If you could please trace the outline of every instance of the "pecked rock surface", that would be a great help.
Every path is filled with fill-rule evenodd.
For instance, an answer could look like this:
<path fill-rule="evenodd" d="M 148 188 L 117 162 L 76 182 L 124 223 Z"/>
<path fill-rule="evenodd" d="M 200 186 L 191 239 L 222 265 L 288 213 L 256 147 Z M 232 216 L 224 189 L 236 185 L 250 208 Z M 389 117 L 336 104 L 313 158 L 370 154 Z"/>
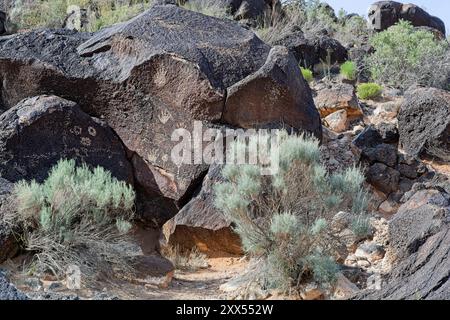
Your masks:
<path fill-rule="evenodd" d="M 34 180 L 41 182 L 47 178 L 49 170 L 61 159 L 74 159 L 80 163 L 84 162 L 95 167 L 99 165 L 110 171 L 116 178 L 133 183 L 132 167 L 126 157 L 126 152 L 121 142 L 110 128 L 103 122 L 88 115 L 82 111 L 76 103 L 54 96 L 38 96 L 24 100 L 0 116 L 0 176 L 12 182 L 23 180 Z"/>
<path fill-rule="evenodd" d="M 450 219 L 450 196 L 441 186 L 416 190 L 407 196 L 407 202 L 402 205 L 397 213 L 391 221 L 389 227 L 389 239 L 393 255 L 397 259 L 397 263 L 383 287 L 378 291 L 366 291 L 358 295 L 357 299 L 390 299 L 397 300 L 402 299 L 414 300 L 418 299 L 435 300 L 450 300 Z"/>
<path fill-rule="evenodd" d="M 183 165 L 179 167 L 170 160 L 170 153 L 176 142 L 170 141 L 174 129 L 182 128 L 192 132 L 194 119 L 210 123 L 225 123 L 232 117 L 223 110 L 236 110 L 244 118 L 231 121 L 246 127 L 284 122 L 293 127 L 310 131 L 321 137 L 320 120 L 307 85 L 299 73 L 286 74 L 295 58 L 290 55 L 278 55 L 271 53 L 271 48 L 256 37 L 254 33 L 241 27 L 235 22 L 217 19 L 170 5 L 157 5 L 127 22 L 106 28 L 94 34 L 72 32 L 65 30 L 37 30 L 0 39 L 0 78 L 3 84 L 1 92 L 3 108 L 10 108 L 25 98 L 41 94 L 54 94 L 75 102 L 89 115 L 105 120 L 125 145 L 132 160 L 138 188 L 142 196 L 140 203 L 144 218 L 156 225 L 161 225 L 170 218 L 187 202 L 208 169 L 202 165 Z M 232 101 L 234 96 L 249 102 L 257 98 L 251 89 L 264 90 L 266 84 L 274 84 L 277 90 L 266 99 L 259 99 L 261 114 Z M 226 95 L 233 86 L 232 94 L 228 100 Z"/>
<path fill-rule="evenodd" d="M 295 60 L 286 47 L 278 46 L 272 48 L 264 65 L 257 71 L 229 88 L 223 116 L 224 120 L 231 125 L 248 128 L 283 122 L 293 127 L 306 129 L 317 136 L 321 135 L 320 119 L 316 117 L 317 113 L 316 109 L 309 107 L 305 108 L 302 106 L 315 106 L 308 86 L 303 78 Z M 282 106 L 292 106 L 287 108 Z"/>

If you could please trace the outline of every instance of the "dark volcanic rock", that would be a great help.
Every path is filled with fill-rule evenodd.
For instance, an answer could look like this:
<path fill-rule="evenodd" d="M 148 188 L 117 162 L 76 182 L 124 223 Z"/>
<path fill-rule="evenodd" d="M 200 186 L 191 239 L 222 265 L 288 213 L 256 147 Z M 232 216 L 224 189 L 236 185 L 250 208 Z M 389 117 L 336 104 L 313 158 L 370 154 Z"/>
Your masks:
<path fill-rule="evenodd" d="M 397 128 L 396 124 L 390 123 L 384 123 L 384 122 L 377 125 L 376 128 L 380 135 L 384 143 L 394 143 L 398 142 L 399 138 L 398 128 Z"/>
<path fill-rule="evenodd" d="M 450 93 L 445 91 L 433 88 L 419 88 L 408 91 L 405 95 L 405 100 L 401 106 L 398 118 L 398 123 L 400 138 L 400 146 L 409 154 L 415 156 L 420 156 L 425 155 L 437 158 L 444 161 L 450 161 Z"/>
<path fill-rule="evenodd" d="M 6 276 L 4 272 L 0 270 L 0 300 L 28 300 L 28 297 L 23 293 L 18 290 L 15 286 L 10 283 Z"/>
<path fill-rule="evenodd" d="M 427 172 L 427 169 L 425 165 L 415 158 L 407 155 L 400 155 L 399 158 L 397 170 L 404 176 L 410 179 L 415 179 Z"/>
<path fill-rule="evenodd" d="M 358 295 L 356 299 L 369 299 L 373 300 L 388 299 L 397 300 L 401 299 L 414 300 L 420 299 L 431 300 L 450 300 L 450 227 L 449 223 L 450 211 L 450 195 L 442 190 L 433 189 L 417 191 L 401 208 L 390 222 L 389 233 L 390 242 L 399 261 L 388 278 L 384 287 L 378 291 L 365 291 Z"/>
<path fill-rule="evenodd" d="M 363 149 L 362 153 L 363 157 L 371 163 L 380 162 L 385 164 L 390 167 L 395 167 L 397 163 L 397 149 L 395 146 L 387 144 L 380 144 L 373 148 L 367 148 Z"/>
<path fill-rule="evenodd" d="M 0 35 L 2 35 L 6 33 L 7 31 L 7 15 L 4 11 L 0 11 Z"/>
<path fill-rule="evenodd" d="M 382 31 L 402 20 L 410 21 L 412 25 L 417 27 L 421 26 L 425 26 L 436 29 L 444 35 L 445 35 L 446 31 L 444 22 L 440 19 L 429 14 L 424 10 L 416 5 L 412 4 L 404 4 L 393 1 L 379 1 L 370 6 L 368 16 L 369 25 L 373 30 Z"/>
<path fill-rule="evenodd" d="M 423 244 L 425 239 L 434 234 L 446 223 L 450 213 L 450 196 L 438 190 L 429 190 L 425 189 L 417 192 L 403 205 L 402 205 L 397 213 L 391 221 L 389 232 L 390 245 L 394 252 L 396 257 L 400 259 L 407 257 L 417 251 L 419 247 Z"/>
<path fill-rule="evenodd" d="M 214 165 L 210 169 L 203 182 L 201 189 L 198 193 L 188 204 L 184 206 L 176 216 L 167 222 L 167 227 L 169 244 L 173 245 L 177 245 L 185 249 L 191 249 L 195 247 L 211 256 L 216 256 L 226 254 L 238 255 L 242 253 L 241 243 L 238 235 L 233 232 L 231 224 L 214 205 L 214 185 L 223 181 L 221 174 L 221 170 L 222 166 Z"/>
<path fill-rule="evenodd" d="M 224 5 L 229 8 L 229 12 L 233 15 L 235 20 L 239 20 L 251 25 L 254 26 L 260 21 L 257 20 L 262 18 L 273 17 L 277 14 L 280 14 L 281 8 L 281 2 L 278 0 L 209 0 Z"/>
<path fill-rule="evenodd" d="M 397 191 L 398 189 L 400 177 L 400 173 L 394 169 L 389 167 L 384 164 L 380 163 L 376 163 L 370 166 L 367 172 L 367 181 L 379 190 L 387 194 Z"/>
<path fill-rule="evenodd" d="M 276 42 L 275 44 L 285 46 L 292 52 L 299 63 L 303 66 L 312 69 L 316 64 L 320 64 L 322 61 L 327 62 L 329 57 L 331 64 L 342 63 L 348 59 L 348 53 L 345 47 L 338 41 L 326 35 L 310 36 L 305 36 L 301 29 L 298 27 L 293 27 L 291 31 L 287 33 L 287 35 Z"/>
<path fill-rule="evenodd" d="M 122 144 L 115 134 L 105 123 L 86 114 L 73 102 L 54 96 L 38 96 L 23 101 L 0 116 L 0 174 L 4 178 L 12 182 L 16 182 L 23 179 L 28 180 L 34 179 L 41 183 L 46 178 L 51 167 L 61 159 L 75 159 L 79 164 L 83 162 L 93 166 L 101 166 L 110 171 L 116 178 L 132 183 L 132 171 L 131 166 L 126 157 L 126 153 Z"/>
<path fill-rule="evenodd" d="M 379 145 L 383 143 L 383 139 L 382 137 L 376 128 L 372 126 L 368 126 L 354 139 L 352 143 L 358 148 L 362 150 L 362 149 L 369 148 L 374 148 Z"/>
<path fill-rule="evenodd" d="M 310 130 L 320 135 L 320 116 L 314 112 L 309 90 L 298 74 L 283 74 L 292 64 L 287 56 L 278 60 L 268 59 L 271 48 L 256 37 L 254 33 L 241 27 L 235 22 L 213 18 L 174 6 L 155 6 L 127 22 L 106 28 L 95 34 L 78 33 L 67 31 L 39 30 L 0 39 L 0 76 L 3 82 L 1 95 L 3 106 L 10 108 L 23 98 L 45 93 L 55 94 L 76 102 L 89 115 L 104 119 L 120 138 L 139 165 L 134 167 L 136 176 L 146 180 L 137 187 L 146 193 L 145 201 L 159 204 L 156 208 L 146 204 L 148 218 L 157 216 L 158 224 L 172 217 L 188 200 L 206 172 L 208 167 L 201 165 L 177 165 L 170 160 L 171 151 L 178 141 L 170 141 L 175 129 L 182 128 L 191 132 L 195 120 L 214 123 L 223 121 L 223 112 L 228 88 L 258 72 L 274 79 L 255 77 L 251 83 L 256 88 L 265 88 L 262 83 L 275 84 L 284 90 L 279 96 L 270 96 L 280 101 L 266 101 L 262 108 L 267 115 L 244 119 L 247 126 L 278 122 L 284 119 L 294 128 Z M 256 94 L 246 86 L 242 86 L 244 93 L 232 92 L 248 102 Z M 280 107 L 285 113 L 280 120 Z M 246 111 L 240 108 L 239 112 L 244 115 Z"/>
<path fill-rule="evenodd" d="M 259 125 L 263 126 L 272 122 L 286 124 L 293 127 L 301 128 L 313 133 L 318 137 L 322 135 L 320 122 L 309 88 L 302 76 L 297 64 L 294 59 L 285 47 L 279 46 L 272 48 L 266 62 L 258 71 L 239 82 L 229 88 L 223 116 L 226 122 L 238 127 L 249 128 Z"/>

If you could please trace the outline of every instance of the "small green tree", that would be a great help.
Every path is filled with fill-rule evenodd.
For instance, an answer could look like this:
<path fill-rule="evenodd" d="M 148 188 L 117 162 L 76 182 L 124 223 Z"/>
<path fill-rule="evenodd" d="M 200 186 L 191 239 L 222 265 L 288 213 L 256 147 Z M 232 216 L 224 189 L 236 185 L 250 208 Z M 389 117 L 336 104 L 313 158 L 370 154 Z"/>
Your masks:
<path fill-rule="evenodd" d="M 363 219 L 367 201 L 367 195 L 362 186 L 364 179 L 360 169 L 353 167 L 339 173 L 329 174 L 320 163 L 319 143 L 316 139 L 305 136 L 289 135 L 285 131 L 279 135 L 279 171 L 271 176 L 262 176 L 258 165 L 244 165 L 228 164 L 224 166 L 222 174 L 227 181 L 215 187 L 216 205 L 235 225 L 235 230 L 240 237 L 244 248 L 247 253 L 260 258 L 263 262 L 263 277 L 267 286 L 288 290 L 311 277 L 322 284 L 333 282 L 338 269 L 333 254 L 340 240 L 330 226 L 331 219 L 339 210 L 347 210 L 353 213 L 355 219 Z M 244 150 L 243 141 L 237 141 L 231 146 L 231 150 Z"/>
<path fill-rule="evenodd" d="M 382 32 L 375 35 L 371 40 L 371 44 L 376 51 L 366 59 L 372 77 L 376 82 L 395 87 L 406 89 L 412 85 L 417 84 L 446 88 L 447 84 L 447 80 L 450 70 L 449 45 L 446 41 L 437 40 L 432 32 L 414 28 L 410 22 L 404 21 L 400 21 L 399 23 Z"/>
<path fill-rule="evenodd" d="M 9 213 L 8 221 L 14 224 L 23 240 L 24 249 L 34 253 L 33 268 L 42 272 L 51 271 L 56 275 L 63 275 L 69 265 L 77 265 L 88 274 L 111 264 L 121 264 L 122 260 L 121 254 L 117 252 L 114 245 L 122 240 L 131 227 L 131 221 L 134 215 L 135 193 L 131 187 L 124 182 L 119 181 L 100 166 L 92 170 L 87 166 L 76 167 L 74 160 L 61 160 L 51 170 L 47 179 L 42 183 L 22 181 L 16 184 L 12 195 L 15 206 L 15 211 Z M 121 266 L 127 265 L 123 262 Z"/>

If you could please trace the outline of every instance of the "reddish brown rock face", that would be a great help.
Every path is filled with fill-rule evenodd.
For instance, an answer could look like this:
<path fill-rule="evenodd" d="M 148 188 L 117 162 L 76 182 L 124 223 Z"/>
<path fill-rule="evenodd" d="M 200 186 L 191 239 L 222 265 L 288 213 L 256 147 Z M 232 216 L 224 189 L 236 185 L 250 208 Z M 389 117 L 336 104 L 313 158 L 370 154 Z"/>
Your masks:
<path fill-rule="evenodd" d="M 308 85 L 302 77 L 298 66 L 293 57 L 285 47 L 278 46 L 272 49 L 264 65 L 256 72 L 229 88 L 224 114 L 224 120 L 232 125 L 245 128 L 250 128 L 256 125 L 262 126 L 273 123 L 284 123 L 295 128 L 301 128 L 313 133 L 318 137 L 321 137 L 321 126 L 318 118 L 314 116 L 317 112 L 314 106 Z"/>
<path fill-rule="evenodd" d="M 173 218 L 167 222 L 163 229 L 169 244 L 173 246 L 177 246 L 189 250 L 195 247 L 210 256 L 215 257 L 233 255 L 241 255 L 243 252 L 239 236 L 232 229 L 231 222 L 227 220 L 221 212 L 214 206 L 214 185 L 224 181 L 221 175 L 221 166 L 212 166 L 203 181 L 201 189 L 195 197 L 181 209 L 179 213 Z"/>
<path fill-rule="evenodd" d="M 358 100 L 356 96 L 354 88 L 352 85 L 343 83 L 336 83 L 329 87 L 322 84 L 318 85 L 316 89 L 317 94 L 314 100 L 317 108 L 322 118 L 323 118 L 337 111 L 342 110 L 346 110 L 348 117 L 358 117 L 362 116 L 362 111 L 359 105 Z"/>

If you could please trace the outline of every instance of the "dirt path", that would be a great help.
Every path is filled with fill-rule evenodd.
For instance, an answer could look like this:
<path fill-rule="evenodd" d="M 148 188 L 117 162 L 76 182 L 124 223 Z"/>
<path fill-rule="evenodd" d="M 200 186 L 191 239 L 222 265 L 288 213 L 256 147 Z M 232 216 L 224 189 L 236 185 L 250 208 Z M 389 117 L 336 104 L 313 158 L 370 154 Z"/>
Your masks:
<path fill-rule="evenodd" d="M 243 273 L 248 263 L 238 258 L 214 258 L 208 260 L 209 268 L 195 271 L 176 271 L 172 280 L 168 288 L 162 289 L 155 286 L 147 286 L 147 287 L 132 285 L 125 291 L 125 295 L 120 294 L 120 292 L 115 293 L 122 299 L 143 299 L 156 300 L 160 299 L 181 300 L 223 299 L 227 296 L 218 288 L 223 284 L 235 276 Z M 129 289 L 133 288 L 132 296 Z"/>
<path fill-rule="evenodd" d="M 181 300 L 226 299 L 226 294 L 219 289 L 221 285 L 225 283 L 232 278 L 243 273 L 248 263 L 240 258 L 213 258 L 208 260 L 209 266 L 208 268 L 195 271 L 182 271 L 176 270 L 172 280 L 167 288 L 160 288 L 156 285 L 151 285 L 135 284 L 122 280 L 116 280 L 111 282 L 105 283 L 94 289 L 85 289 L 73 291 L 63 288 L 51 291 L 51 298 L 62 297 L 66 296 L 77 297 L 81 299 L 110 299 L 114 297 L 125 300 Z M 28 286 L 23 284 L 27 282 L 27 278 L 24 274 L 15 273 L 11 280 L 19 289 L 32 296 L 39 299 L 42 297 L 46 298 L 46 290 L 41 289 L 34 291 Z"/>

